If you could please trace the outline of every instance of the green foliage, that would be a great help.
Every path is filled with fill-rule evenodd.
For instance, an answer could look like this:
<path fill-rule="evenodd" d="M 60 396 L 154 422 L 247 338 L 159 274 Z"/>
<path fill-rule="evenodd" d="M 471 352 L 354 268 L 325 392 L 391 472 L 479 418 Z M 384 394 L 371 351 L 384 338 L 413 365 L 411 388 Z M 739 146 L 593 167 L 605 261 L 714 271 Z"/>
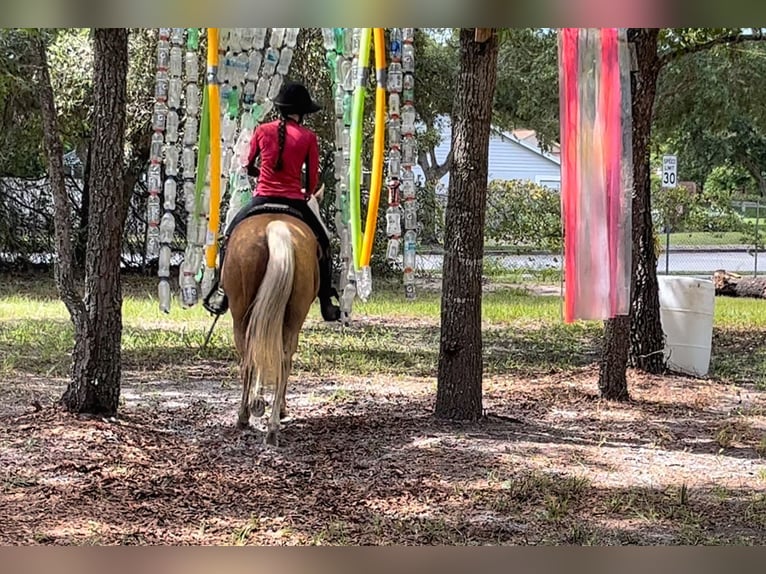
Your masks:
<path fill-rule="evenodd" d="M 489 183 L 487 202 L 485 237 L 489 240 L 519 246 L 528 245 L 555 250 L 560 250 L 562 243 L 561 212 L 560 195 L 546 187 L 528 181 L 516 180 L 505 181 L 494 180 Z"/>

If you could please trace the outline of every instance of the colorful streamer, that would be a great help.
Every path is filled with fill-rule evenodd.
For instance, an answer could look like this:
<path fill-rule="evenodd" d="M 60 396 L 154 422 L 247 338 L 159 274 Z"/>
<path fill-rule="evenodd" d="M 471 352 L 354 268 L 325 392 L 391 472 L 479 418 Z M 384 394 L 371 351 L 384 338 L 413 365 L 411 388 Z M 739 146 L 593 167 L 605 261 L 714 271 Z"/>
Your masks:
<path fill-rule="evenodd" d="M 567 324 L 578 319 L 601 320 L 629 313 L 631 272 L 631 225 L 630 196 L 632 185 L 632 159 L 630 151 L 630 93 L 629 74 L 625 72 L 627 61 L 625 30 L 615 29 L 564 28 L 559 35 L 562 166 L 562 217 L 564 228 L 564 319 Z"/>

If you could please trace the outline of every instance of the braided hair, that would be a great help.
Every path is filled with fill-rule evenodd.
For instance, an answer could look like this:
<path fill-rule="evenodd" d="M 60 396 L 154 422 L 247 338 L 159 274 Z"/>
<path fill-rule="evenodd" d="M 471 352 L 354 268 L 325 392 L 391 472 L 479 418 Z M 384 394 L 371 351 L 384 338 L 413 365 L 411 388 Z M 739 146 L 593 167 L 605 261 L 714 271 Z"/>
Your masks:
<path fill-rule="evenodd" d="M 275 166 L 275 171 L 281 171 L 283 164 L 283 160 L 282 158 L 286 140 L 286 123 L 288 119 L 286 115 L 282 115 L 278 128 L 279 154 Z"/>

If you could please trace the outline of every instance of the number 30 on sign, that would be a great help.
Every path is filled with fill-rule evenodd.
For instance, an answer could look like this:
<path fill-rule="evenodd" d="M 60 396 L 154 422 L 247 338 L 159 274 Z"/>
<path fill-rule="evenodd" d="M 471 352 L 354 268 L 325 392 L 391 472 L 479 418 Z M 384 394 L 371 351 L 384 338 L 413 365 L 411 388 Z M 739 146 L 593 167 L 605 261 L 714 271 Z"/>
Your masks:
<path fill-rule="evenodd" d="M 662 188 L 672 188 L 676 186 L 677 180 L 677 157 L 673 155 L 667 155 L 662 157 Z"/>

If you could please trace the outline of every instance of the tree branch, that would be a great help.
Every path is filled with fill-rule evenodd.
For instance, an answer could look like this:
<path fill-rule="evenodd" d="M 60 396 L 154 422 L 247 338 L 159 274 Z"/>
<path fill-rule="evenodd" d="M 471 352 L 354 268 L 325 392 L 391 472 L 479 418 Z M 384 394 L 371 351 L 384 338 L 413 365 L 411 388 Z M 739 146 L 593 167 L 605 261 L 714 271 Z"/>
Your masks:
<path fill-rule="evenodd" d="M 766 38 L 760 28 L 753 28 L 755 33 L 749 34 L 745 34 L 741 32 L 736 34 L 730 34 L 713 38 L 705 42 L 679 47 L 662 54 L 659 59 L 660 67 L 664 67 L 667 64 L 684 56 L 707 50 L 719 45 L 729 44 L 729 45 L 752 41 L 761 41 L 766 40 Z"/>
<path fill-rule="evenodd" d="M 64 177 L 63 146 L 58 129 L 56 108 L 47 59 L 45 38 L 38 37 L 36 41 L 37 45 L 40 69 L 39 84 L 39 94 L 44 131 L 44 145 L 48 163 L 49 179 L 54 201 L 54 221 L 56 252 L 55 277 L 59 294 L 67 309 L 74 324 L 78 326 L 86 316 L 84 303 L 79 297 L 75 287 L 73 257 L 71 236 L 72 232 L 69 200 Z"/>

